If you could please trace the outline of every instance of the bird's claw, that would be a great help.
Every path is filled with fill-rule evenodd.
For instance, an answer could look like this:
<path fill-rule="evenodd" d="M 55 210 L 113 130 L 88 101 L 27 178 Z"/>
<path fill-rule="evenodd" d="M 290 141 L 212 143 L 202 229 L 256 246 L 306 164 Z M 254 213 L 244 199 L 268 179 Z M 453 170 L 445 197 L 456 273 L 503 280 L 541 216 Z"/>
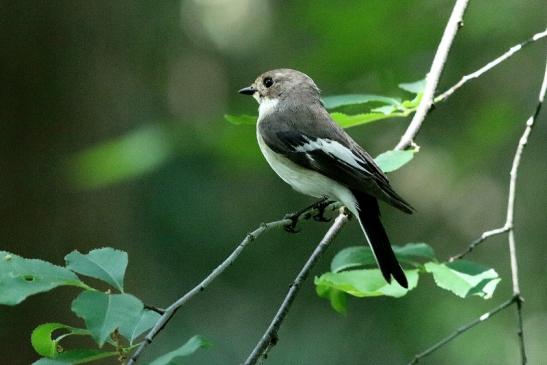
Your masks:
<path fill-rule="evenodd" d="M 287 232 L 292 233 L 296 233 L 300 232 L 300 230 L 296 228 L 300 215 L 296 213 L 293 213 L 285 215 L 284 219 L 288 219 L 292 222 L 288 224 L 283 226 L 284 230 Z"/>
<path fill-rule="evenodd" d="M 326 209 L 332 202 L 328 200 L 318 202 L 316 208 L 319 211 L 313 217 L 314 220 L 318 222 L 329 222 L 333 219 L 331 218 L 326 218 L 324 215 Z"/>

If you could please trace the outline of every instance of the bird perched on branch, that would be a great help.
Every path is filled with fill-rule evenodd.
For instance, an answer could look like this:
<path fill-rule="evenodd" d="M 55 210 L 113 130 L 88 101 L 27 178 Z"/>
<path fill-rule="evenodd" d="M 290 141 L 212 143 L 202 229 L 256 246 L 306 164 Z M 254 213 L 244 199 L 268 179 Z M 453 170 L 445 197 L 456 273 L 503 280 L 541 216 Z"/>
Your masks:
<path fill-rule="evenodd" d="M 299 71 L 288 69 L 277 69 L 263 73 L 257 78 L 251 86 L 240 89 L 239 93 L 252 96 L 259 102 L 259 114 L 257 126 L 257 136 L 259 147 L 272 169 L 287 183 L 299 192 L 314 197 L 339 201 L 349 209 L 357 218 L 385 279 L 390 283 L 392 276 L 403 287 L 408 288 L 407 279 L 393 252 L 386 232 L 380 220 L 378 198 L 406 213 L 412 214 L 413 208 L 393 190 L 387 177 L 380 169 L 369 154 L 360 146 L 339 126 L 333 121 L 320 100 L 320 90 L 309 76 Z"/>

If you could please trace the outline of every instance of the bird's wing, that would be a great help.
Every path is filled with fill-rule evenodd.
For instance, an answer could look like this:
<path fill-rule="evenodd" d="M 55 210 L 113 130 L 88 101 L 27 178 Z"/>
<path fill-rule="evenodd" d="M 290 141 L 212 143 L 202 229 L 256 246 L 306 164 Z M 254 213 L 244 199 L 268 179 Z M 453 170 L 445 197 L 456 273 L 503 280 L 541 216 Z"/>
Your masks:
<path fill-rule="evenodd" d="M 262 134 L 264 141 L 272 150 L 283 155 L 302 167 L 316 171 L 342 184 L 351 189 L 369 194 L 385 201 L 407 213 L 411 213 L 414 209 L 392 189 L 387 178 L 369 154 L 365 151 L 344 131 L 333 123 L 320 123 L 319 126 L 310 127 L 310 123 L 305 123 L 303 128 L 297 128 L 292 124 L 278 125 Z"/>

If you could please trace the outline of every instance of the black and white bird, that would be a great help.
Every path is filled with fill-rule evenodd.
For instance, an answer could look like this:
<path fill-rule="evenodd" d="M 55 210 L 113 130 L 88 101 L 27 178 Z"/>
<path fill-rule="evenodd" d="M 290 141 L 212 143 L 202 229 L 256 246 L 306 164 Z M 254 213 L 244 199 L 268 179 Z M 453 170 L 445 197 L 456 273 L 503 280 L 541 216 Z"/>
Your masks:
<path fill-rule="evenodd" d="M 413 208 L 393 190 L 388 179 L 367 152 L 360 146 L 339 126 L 333 121 L 320 100 L 320 91 L 312 79 L 304 73 L 290 69 L 277 69 L 261 74 L 251 86 L 241 89 L 239 93 L 253 96 L 259 102 L 259 115 L 257 125 L 257 136 L 259 147 L 272 169 L 287 183 L 299 192 L 315 197 L 332 199 L 340 202 L 348 208 L 357 218 L 385 279 L 391 283 L 391 276 L 403 287 L 408 287 L 407 279 L 393 252 L 386 232 L 380 220 L 378 198 L 406 213 L 412 214 Z"/>

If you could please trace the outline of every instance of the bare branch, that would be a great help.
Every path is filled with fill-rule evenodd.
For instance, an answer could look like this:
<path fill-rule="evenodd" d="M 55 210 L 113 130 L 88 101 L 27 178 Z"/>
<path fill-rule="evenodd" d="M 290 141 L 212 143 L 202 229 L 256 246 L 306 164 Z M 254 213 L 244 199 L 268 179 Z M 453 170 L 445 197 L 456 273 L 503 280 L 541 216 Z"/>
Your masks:
<path fill-rule="evenodd" d="M 464 76 L 454 85 L 433 100 L 437 103 L 445 100 L 453 94 L 457 90 L 469 81 L 478 78 L 493 68 L 497 66 L 521 50 L 528 45 L 546 37 L 547 37 L 547 29 L 537 33 L 525 41 L 512 47 L 507 51 L 503 54 L 497 58 L 491 61 L 479 69 L 470 74 Z"/>
<path fill-rule="evenodd" d="M 539 93 L 537 106 L 534 112 L 527 120 L 525 130 L 519 141 L 513 162 L 510 174 L 510 182 L 508 203 L 506 225 L 510 227 L 508 239 L 511 266 L 511 270 L 513 291 L 513 295 L 519 299 L 517 302 L 518 330 L 519 342 L 521 354 L 521 362 L 523 365 L 527 363 L 524 339 L 524 333 L 522 321 L 522 298 L 520 294 L 520 288 L 518 272 L 518 263 L 516 249 L 516 245 L 514 229 L 514 210 L 516 195 L 516 187 L 518 174 L 518 170 L 520 165 L 522 154 L 527 143 L 533 127 L 542 107 L 547 89 L 547 59 L 542 85 Z"/>
<path fill-rule="evenodd" d="M 313 252 L 291 285 L 286 296 L 269 326 L 245 362 L 244 365 L 255 365 L 260 358 L 265 358 L 270 348 L 276 344 L 278 339 L 277 333 L 282 323 L 289 311 L 290 307 L 299 291 L 301 286 L 321 256 L 329 246 L 343 226 L 348 220 L 348 215 L 342 210 L 335 221 Z"/>
<path fill-rule="evenodd" d="M 155 337 L 166 325 L 172 318 L 178 309 L 185 304 L 196 295 L 204 290 L 237 259 L 244 249 L 249 244 L 255 240 L 263 233 L 274 228 L 281 227 L 292 223 L 292 219 L 284 219 L 267 223 L 263 223 L 257 228 L 246 236 L 230 255 L 205 278 L 197 285 L 164 310 L 156 309 L 162 315 L 158 321 L 150 331 L 129 360 L 128 365 L 134 365 L 139 357 L 148 345 L 152 342 Z M 300 220 L 310 218 L 317 210 L 312 208 L 309 212 L 302 214 L 297 218 Z M 339 207 L 339 204 L 332 204 L 332 207 Z"/>
<path fill-rule="evenodd" d="M 540 90 L 536 107 L 532 115 L 527 119 L 525 129 L 520 139 L 514 156 L 510 174 L 510 178 L 507 209 L 506 221 L 503 227 L 484 232 L 481 237 L 473 242 L 466 251 L 454 257 L 453 259 L 461 258 L 471 251 L 478 245 L 486 240 L 487 238 L 508 232 L 508 241 L 511 267 L 512 289 L 512 298 L 498 307 L 487 313 L 476 320 L 460 328 L 455 332 L 421 353 L 416 355 L 410 364 L 416 364 L 419 360 L 435 351 L 448 343 L 458 336 L 512 304 L 515 304 L 517 309 L 517 322 L 520 352 L 521 356 L 521 364 L 525 365 L 527 360 L 524 337 L 522 310 L 523 299 L 520 292 L 516 246 L 514 227 L 514 210 L 516 195 L 517 178 L 522 155 L 543 104 L 547 90 L 547 59 L 542 84 Z"/>
<path fill-rule="evenodd" d="M 510 227 L 506 225 L 502 227 L 483 232 L 481 236 L 470 244 L 468 248 L 465 251 L 450 258 L 450 262 L 462 258 L 471 252 L 479 245 L 485 241 L 489 238 L 495 236 L 500 235 L 509 231 Z"/>
<path fill-rule="evenodd" d="M 430 355 L 437 350 L 477 325 L 487 320 L 504 309 L 508 307 L 518 301 L 517 297 L 513 297 L 507 301 L 490 311 L 485 313 L 478 318 L 459 328 L 448 336 L 439 341 L 429 348 L 422 352 L 414 356 L 413 360 L 408 363 L 408 365 L 413 365 L 418 363 L 422 359 Z"/>
<path fill-rule="evenodd" d="M 422 99 L 410 124 L 395 148 L 397 150 L 404 149 L 412 144 L 415 137 L 419 131 L 426 116 L 433 104 L 433 100 L 436 89 L 447 59 L 448 54 L 458 30 L 463 24 L 463 19 L 464 13 L 468 4 L 468 0 L 457 0 L 449 19 L 438 47 L 432 63 L 431 68 L 426 78 L 426 82 Z"/>

